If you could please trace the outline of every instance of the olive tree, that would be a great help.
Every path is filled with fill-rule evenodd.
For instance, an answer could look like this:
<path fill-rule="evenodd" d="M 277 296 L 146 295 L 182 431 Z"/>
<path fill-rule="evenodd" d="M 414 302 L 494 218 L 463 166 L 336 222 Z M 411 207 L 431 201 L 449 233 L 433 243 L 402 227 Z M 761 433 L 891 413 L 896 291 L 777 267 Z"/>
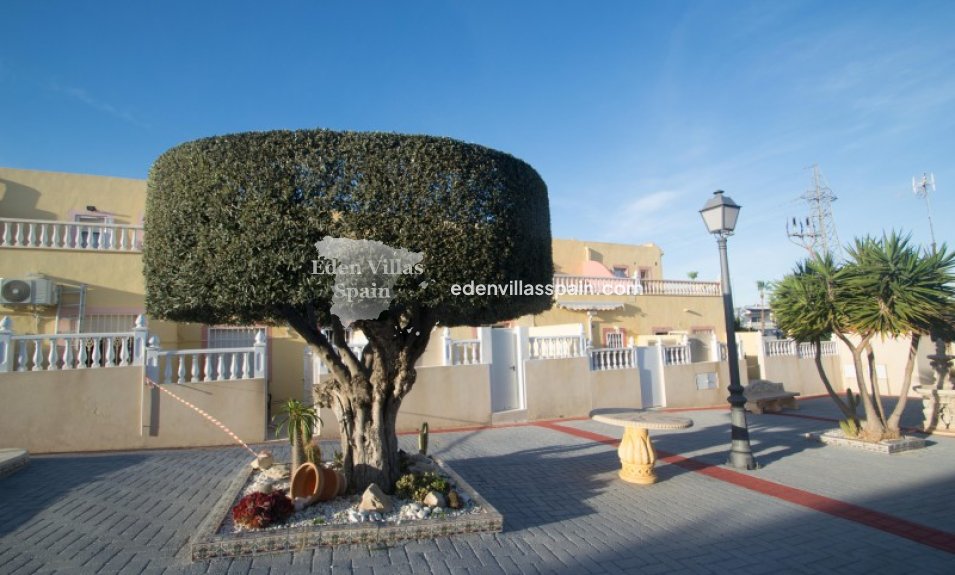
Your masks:
<path fill-rule="evenodd" d="M 190 141 L 164 152 L 149 172 L 144 255 L 147 312 L 162 319 L 220 324 L 272 323 L 292 327 L 327 367 L 331 376 L 316 386 L 316 397 L 337 415 L 345 470 L 353 489 L 361 490 L 373 481 L 389 491 L 399 476 L 396 417 L 403 400 L 416 381 L 415 366 L 436 326 L 486 325 L 549 309 L 552 299 L 542 293 L 493 293 L 453 288 L 457 284 L 548 284 L 553 274 L 547 188 L 538 173 L 524 162 L 499 151 L 446 138 L 392 134 L 307 130 L 233 134 Z M 369 342 L 359 354 L 349 349 L 342 319 L 334 314 L 336 273 L 315 273 L 336 266 L 315 247 L 330 238 L 371 241 L 397 251 L 422 255 L 420 263 L 392 279 L 382 311 L 375 317 L 357 317 L 350 326 L 363 332 Z"/>

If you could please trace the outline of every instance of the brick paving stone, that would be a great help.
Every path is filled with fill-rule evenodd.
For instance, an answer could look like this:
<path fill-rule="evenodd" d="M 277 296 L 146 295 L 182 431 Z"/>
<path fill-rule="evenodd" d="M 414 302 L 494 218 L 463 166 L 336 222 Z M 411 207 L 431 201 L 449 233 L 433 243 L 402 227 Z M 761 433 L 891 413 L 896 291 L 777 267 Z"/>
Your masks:
<path fill-rule="evenodd" d="M 236 471 L 248 462 L 246 452 L 234 448 L 34 457 L 29 467 L 0 481 L 0 574 L 19 569 L 39 572 L 172 573 L 584 573 L 668 572 L 709 573 L 731 570 L 741 573 L 905 572 L 948 573 L 954 555 L 884 531 L 896 517 L 946 533 L 955 533 L 955 520 L 945 504 L 955 496 L 955 440 L 939 438 L 929 450 L 889 457 L 820 447 L 799 435 L 832 427 L 835 423 L 800 417 L 765 415 L 749 417 L 753 444 L 763 468 L 745 475 L 882 513 L 872 525 L 836 517 L 665 461 L 658 466 L 659 483 L 649 487 L 629 485 L 616 478 L 619 464 L 614 446 L 531 425 L 463 433 L 432 432 L 432 452 L 449 463 L 505 515 L 505 532 L 415 542 L 378 549 L 356 546 L 196 563 L 188 562 L 188 540 Z M 688 412 L 696 426 L 683 432 L 652 432 L 657 449 L 721 468 L 729 444 L 726 410 Z M 558 422 L 563 426 L 619 439 L 620 429 L 585 420 Z M 825 400 L 810 400 L 796 416 L 835 417 Z M 399 438 L 405 449 L 413 449 L 414 437 Z M 281 458 L 288 447 L 271 445 Z"/>

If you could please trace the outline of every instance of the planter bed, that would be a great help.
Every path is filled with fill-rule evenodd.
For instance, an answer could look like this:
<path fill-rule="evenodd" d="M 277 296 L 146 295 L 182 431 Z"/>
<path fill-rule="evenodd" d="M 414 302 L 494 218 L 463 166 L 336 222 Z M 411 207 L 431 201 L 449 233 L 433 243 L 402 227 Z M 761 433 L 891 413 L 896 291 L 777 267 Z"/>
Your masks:
<path fill-rule="evenodd" d="M 316 547 L 357 544 L 380 545 L 461 534 L 485 532 L 500 532 L 503 528 L 503 516 L 443 462 L 434 461 L 438 471 L 449 478 L 458 490 L 468 494 L 471 504 L 461 511 L 449 511 L 445 516 L 422 519 L 399 518 L 396 512 L 387 521 L 350 523 L 343 519 L 346 510 L 360 500 L 360 495 L 346 496 L 327 503 L 318 503 L 294 515 L 287 522 L 262 529 L 241 529 L 232 525 L 231 508 L 254 485 L 253 474 L 257 472 L 246 465 L 239 471 L 199 528 L 191 543 L 191 557 L 195 562 L 220 557 L 246 556 L 307 549 Z M 396 508 L 400 508 L 402 501 L 395 499 Z"/>
<path fill-rule="evenodd" d="M 907 436 L 894 440 L 884 440 L 877 443 L 869 442 L 854 438 L 846 437 L 841 429 L 834 429 L 818 434 L 810 434 L 811 438 L 827 445 L 834 445 L 883 454 L 894 454 L 926 447 L 926 441 L 922 438 Z"/>

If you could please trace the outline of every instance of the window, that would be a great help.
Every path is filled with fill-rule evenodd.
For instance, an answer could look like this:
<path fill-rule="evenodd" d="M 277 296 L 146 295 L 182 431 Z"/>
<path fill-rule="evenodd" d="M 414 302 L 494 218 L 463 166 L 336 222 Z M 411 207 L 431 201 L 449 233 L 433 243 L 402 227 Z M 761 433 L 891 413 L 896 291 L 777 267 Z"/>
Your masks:
<path fill-rule="evenodd" d="M 628 278 L 628 266 L 614 266 L 612 269 L 612 273 L 614 277 L 623 278 Z"/>
<path fill-rule="evenodd" d="M 74 217 L 74 221 L 81 224 L 90 224 L 87 226 L 79 226 L 79 230 L 77 235 L 74 239 L 75 247 L 95 249 L 102 247 L 110 247 L 112 233 L 112 229 L 99 226 L 95 224 L 107 224 L 112 223 L 112 216 L 100 215 L 79 214 Z"/>
<path fill-rule="evenodd" d="M 254 344 L 256 333 L 261 329 L 254 327 L 209 327 L 206 349 L 239 348 L 252 347 Z"/>
<path fill-rule="evenodd" d="M 624 347 L 623 343 L 624 337 L 624 333 L 621 331 L 609 331 L 605 333 L 605 343 L 606 347 L 611 348 L 620 348 Z"/>

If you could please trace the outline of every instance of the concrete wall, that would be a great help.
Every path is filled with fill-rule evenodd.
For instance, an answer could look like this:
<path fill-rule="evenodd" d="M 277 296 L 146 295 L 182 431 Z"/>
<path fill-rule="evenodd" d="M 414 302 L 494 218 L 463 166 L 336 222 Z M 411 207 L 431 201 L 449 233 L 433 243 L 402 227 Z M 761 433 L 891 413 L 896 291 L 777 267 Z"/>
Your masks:
<path fill-rule="evenodd" d="M 490 374 L 488 365 L 440 366 L 417 368 L 417 379 L 411 390 L 405 398 L 399 411 L 396 428 L 400 432 L 417 431 L 423 422 L 428 422 L 431 429 L 443 429 L 491 425 Z M 319 412 L 323 422 L 321 438 L 339 438 L 338 424 L 334 412 L 323 407 Z M 322 380 L 330 376 L 324 375 Z"/>
<path fill-rule="evenodd" d="M 811 358 L 801 358 L 794 356 L 775 356 L 764 358 L 765 379 L 775 382 L 783 382 L 785 390 L 799 393 L 804 396 L 820 395 L 827 393 L 814 362 Z M 840 392 L 844 390 L 840 358 L 836 356 L 822 356 L 822 362 L 826 373 L 835 391 Z"/>
<path fill-rule="evenodd" d="M 633 408 L 637 409 L 642 408 L 641 385 L 638 369 L 621 369 L 590 372 L 591 394 L 591 405 L 593 409 L 614 407 Z"/>
<path fill-rule="evenodd" d="M 142 367 L 120 367 L 105 369 L 31 372 L 0 374 L 0 445 L 23 447 L 34 453 L 112 450 L 233 444 L 231 438 L 197 413 L 168 396 L 142 384 Z M 265 400 L 265 382 L 261 379 L 167 386 L 171 391 L 216 418 L 248 443 L 266 440 Z"/>
<path fill-rule="evenodd" d="M 880 339 L 876 337 L 872 342 L 878 378 L 878 388 L 883 395 L 896 395 L 900 393 L 911 340 L 907 337 Z M 927 356 L 935 353 L 935 345 L 930 338 L 922 336 L 920 343 L 908 397 L 922 397 L 912 389 L 918 385 L 934 385 L 937 375 L 931 366 Z M 851 354 L 847 346 L 840 341 L 837 345 L 839 350 L 844 386 L 857 391 L 858 387 L 852 364 Z M 863 366 L 867 371 L 868 365 L 863 354 Z M 857 337 L 852 340 L 858 342 Z"/>
<path fill-rule="evenodd" d="M 666 407 L 701 407 L 727 405 L 726 399 L 728 395 L 729 377 L 729 370 L 727 362 L 702 362 L 685 365 L 673 365 L 665 366 L 664 373 L 666 400 Z M 717 372 L 717 387 L 712 389 L 697 390 L 696 374 Z M 745 386 L 748 382 L 745 371 L 745 362 L 741 360 L 740 365 L 741 384 Z"/>
<path fill-rule="evenodd" d="M 587 416 L 591 409 L 591 389 L 589 364 L 587 358 L 576 358 L 545 360 L 529 360 L 525 362 L 527 418 L 531 421 L 542 419 Z"/>

